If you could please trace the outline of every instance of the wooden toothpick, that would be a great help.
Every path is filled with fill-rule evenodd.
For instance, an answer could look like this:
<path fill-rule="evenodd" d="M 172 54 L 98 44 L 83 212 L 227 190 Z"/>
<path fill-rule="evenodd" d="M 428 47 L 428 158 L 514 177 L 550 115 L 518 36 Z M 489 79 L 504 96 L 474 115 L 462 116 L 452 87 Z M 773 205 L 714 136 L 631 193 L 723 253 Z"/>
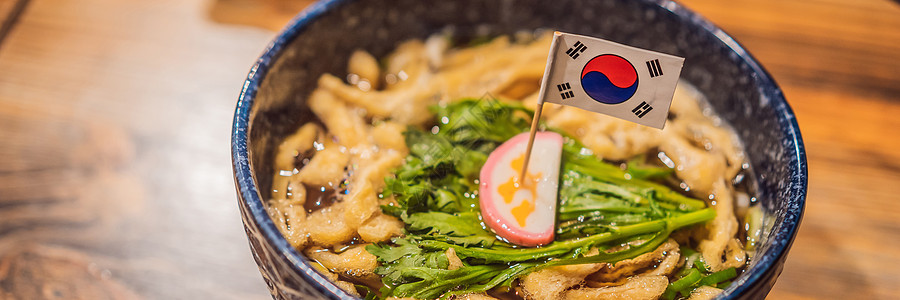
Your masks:
<path fill-rule="evenodd" d="M 545 68 L 545 72 L 541 80 L 541 83 L 539 91 L 537 107 L 534 113 L 524 160 L 520 176 L 520 181 L 524 184 L 526 176 L 532 150 L 534 141 L 538 127 L 539 121 L 541 117 L 546 91 L 545 87 L 547 86 L 549 80 L 550 74 L 555 57 L 554 53 L 557 51 L 559 38 L 563 33 L 556 31 L 554 33 L 554 37 L 551 42 L 550 49 L 547 60 L 547 67 Z"/>
<path fill-rule="evenodd" d="M 520 181 L 523 185 L 526 179 L 527 170 L 533 146 L 534 141 L 542 111 L 543 101 L 539 101 L 533 117 L 529 138 L 524 159 L 520 176 Z"/>

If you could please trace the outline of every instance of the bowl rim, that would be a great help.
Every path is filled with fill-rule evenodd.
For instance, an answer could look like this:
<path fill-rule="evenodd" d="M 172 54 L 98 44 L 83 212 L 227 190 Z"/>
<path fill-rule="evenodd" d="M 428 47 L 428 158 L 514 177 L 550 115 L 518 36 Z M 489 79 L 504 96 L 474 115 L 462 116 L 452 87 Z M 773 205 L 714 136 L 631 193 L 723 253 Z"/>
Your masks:
<path fill-rule="evenodd" d="M 236 106 L 231 135 L 232 167 L 239 196 L 237 201 L 246 205 L 266 241 L 274 247 L 280 259 L 288 262 L 294 271 L 305 280 L 317 282 L 313 286 L 328 297 L 334 299 L 359 299 L 340 288 L 313 268 L 308 259 L 291 246 L 278 229 L 268 214 L 251 169 L 249 154 L 249 119 L 257 91 L 275 60 L 280 57 L 281 51 L 311 24 L 324 14 L 340 5 L 359 0 L 322 0 L 312 4 L 295 16 L 269 44 L 251 68 L 240 92 Z M 737 281 L 716 299 L 734 299 L 761 282 L 762 277 L 772 272 L 781 273 L 780 265 L 773 269 L 785 256 L 796 236 L 805 207 L 808 184 L 808 173 L 805 149 L 795 114 L 787 103 L 782 91 L 772 77 L 742 45 L 720 28 L 698 14 L 671 0 L 641 0 L 647 4 L 656 5 L 672 13 L 680 19 L 705 30 L 729 48 L 758 78 L 761 96 L 768 95 L 784 131 L 790 139 L 795 154 L 790 163 L 795 163 L 798 171 L 790 175 L 792 184 L 787 201 L 800 209 L 788 211 L 780 231 L 772 234 L 786 239 L 775 243 L 771 249 L 759 258 L 755 270 Z"/>

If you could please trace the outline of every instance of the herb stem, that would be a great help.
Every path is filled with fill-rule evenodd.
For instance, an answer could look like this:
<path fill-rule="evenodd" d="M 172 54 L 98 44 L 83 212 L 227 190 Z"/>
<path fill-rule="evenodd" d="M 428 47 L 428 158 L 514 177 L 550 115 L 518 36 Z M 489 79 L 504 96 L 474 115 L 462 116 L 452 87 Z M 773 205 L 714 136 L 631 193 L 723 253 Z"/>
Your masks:
<path fill-rule="evenodd" d="M 715 217 L 715 212 L 712 208 L 708 208 L 665 219 L 618 227 L 611 226 L 613 231 L 598 234 L 583 238 L 552 243 L 548 246 L 536 248 L 502 249 L 490 249 L 475 247 L 465 247 L 437 241 L 429 240 L 420 241 L 418 245 L 427 249 L 445 250 L 452 247 L 458 255 L 471 258 L 483 259 L 489 262 L 519 262 L 551 257 L 561 255 L 579 248 L 617 240 L 628 237 L 638 235 L 665 231 L 670 232 L 682 227 L 707 221 Z"/>

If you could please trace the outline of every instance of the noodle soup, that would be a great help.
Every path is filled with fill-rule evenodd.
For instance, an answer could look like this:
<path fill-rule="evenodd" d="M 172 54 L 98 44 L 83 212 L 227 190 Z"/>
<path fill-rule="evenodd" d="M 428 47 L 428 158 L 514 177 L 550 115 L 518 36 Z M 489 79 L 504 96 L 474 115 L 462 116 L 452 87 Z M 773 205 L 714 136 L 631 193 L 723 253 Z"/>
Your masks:
<path fill-rule="evenodd" d="M 316 263 L 318 270 L 347 292 L 362 297 L 433 299 L 437 297 L 527 299 L 701 299 L 714 297 L 744 269 L 762 230 L 761 211 L 753 205 L 754 188 L 742 145 L 734 133 L 706 106 L 701 94 L 684 82 L 679 83 L 665 130 L 659 130 L 567 106 L 544 105 L 542 129 L 564 135 L 555 241 L 541 247 L 520 247 L 494 234 L 484 223 L 478 208 L 478 173 L 489 153 L 514 135 L 527 131 L 544 69 L 550 36 L 524 34 L 513 37 L 501 36 L 476 45 L 456 46 L 446 34 L 404 42 L 381 60 L 359 50 L 350 57 L 345 79 L 326 73 L 308 98 L 309 107 L 322 123 L 306 123 L 281 142 L 274 159 L 274 170 L 268 212 L 290 244 Z"/>

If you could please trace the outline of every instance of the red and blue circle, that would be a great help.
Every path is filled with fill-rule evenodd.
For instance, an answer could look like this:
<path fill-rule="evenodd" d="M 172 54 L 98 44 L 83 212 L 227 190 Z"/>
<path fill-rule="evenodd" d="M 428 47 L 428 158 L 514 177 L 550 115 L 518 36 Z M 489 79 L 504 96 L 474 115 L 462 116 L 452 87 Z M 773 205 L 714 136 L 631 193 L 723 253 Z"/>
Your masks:
<path fill-rule="evenodd" d="M 593 58 L 584 65 L 581 77 L 581 85 L 586 94 L 596 101 L 607 104 L 618 104 L 626 101 L 632 97 L 637 90 L 638 84 L 638 79 L 637 72 L 633 65 L 623 57 L 613 54 L 603 54 Z"/>

